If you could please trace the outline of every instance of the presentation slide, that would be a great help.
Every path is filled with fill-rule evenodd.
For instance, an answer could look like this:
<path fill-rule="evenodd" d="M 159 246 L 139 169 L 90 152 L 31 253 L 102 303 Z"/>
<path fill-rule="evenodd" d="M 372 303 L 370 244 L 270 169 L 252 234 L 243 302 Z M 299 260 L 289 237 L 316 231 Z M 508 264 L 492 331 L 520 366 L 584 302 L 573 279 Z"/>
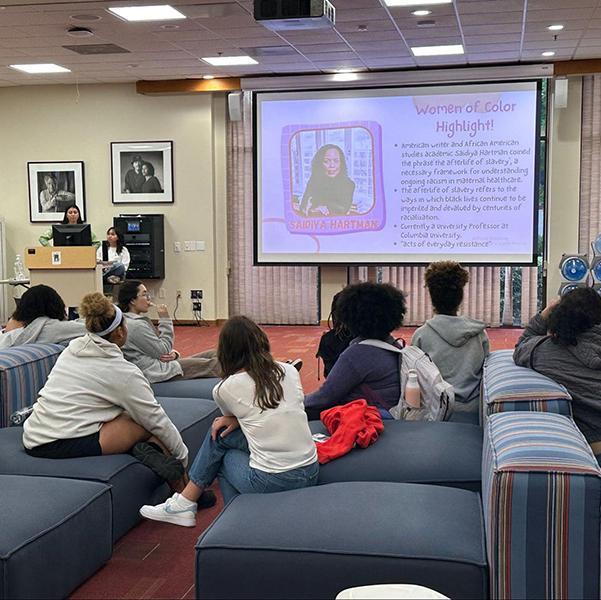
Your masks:
<path fill-rule="evenodd" d="M 425 263 L 446 258 L 474 264 L 525 264 L 534 261 L 536 233 L 538 119 L 537 114 L 537 81 L 428 87 L 337 90 L 306 92 L 260 92 L 255 95 L 255 263 L 260 264 L 358 264 Z"/>

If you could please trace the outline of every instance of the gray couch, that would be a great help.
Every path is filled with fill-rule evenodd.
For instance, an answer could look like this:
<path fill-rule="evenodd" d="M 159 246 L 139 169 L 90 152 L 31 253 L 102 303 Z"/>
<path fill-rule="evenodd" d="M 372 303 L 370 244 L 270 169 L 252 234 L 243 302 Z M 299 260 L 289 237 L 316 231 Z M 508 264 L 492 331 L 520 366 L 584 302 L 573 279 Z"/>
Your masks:
<path fill-rule="evenodd" d="M 234 498 L 198 540 L 196 559 L 196 597 L 201 599 L 222 598 L 332 598 L 344 588 L 381 583 L 407 583 L 430 587 L 452 598 L 600 598 L 601 470 L 588 444 L 569 416 L 569 399 L 562 388 L 514 366 L 509 355 L 492 355 L 495 373 L 484 375 L 485 397 L 495 396 L 495 410 L 483 410 L 483 428 L 459 423 L 386 423 L 386 429 L 376 444 L 366 449 L 356 449 L 322 468 L 318 487 L 262 496 L 244 495 Z"/>

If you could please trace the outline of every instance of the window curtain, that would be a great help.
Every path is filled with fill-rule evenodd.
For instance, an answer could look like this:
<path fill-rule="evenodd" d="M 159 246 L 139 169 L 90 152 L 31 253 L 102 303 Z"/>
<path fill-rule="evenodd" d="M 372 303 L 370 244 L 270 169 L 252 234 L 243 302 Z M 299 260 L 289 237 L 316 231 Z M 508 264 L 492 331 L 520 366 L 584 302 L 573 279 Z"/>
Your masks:
<path fill-rule="evenodd" d="M 601 74 L 583 77 L 583 89 L 581 159 L 579 228 L 579 251 L 592 257 L 591 244 L 601 232 L 601 89 Z"/>
<path fill-rule="evenodd" d="M 355 267 L 350 270 L 350 282 L 369 281 L 389 283 L 402 290 L 407 294 L 407 311 L 404 321 L 405 325 L 421 325 L 433 315 L 432 308 L 428 292 L 424 284 L 425 267 Z M 468 268 L 470 280 L 465 289 L 464 298 L 461 313 L 483 321 L 489 326 L 500 326 L 500 267 L 473 267 Z"/>
<path fill-rule="evenodd" d="M 229 315 L 243 314 L 263 324 L 317 324 L 319 320 L 319 300 L 318 269 L 314 267 L 253 267 L 253 193 L 252 98 L 251 93 L 243 92 L 243 116 L 241 121 L 229 121 L 227 127 L 228 250 L 229 264 Z"/>

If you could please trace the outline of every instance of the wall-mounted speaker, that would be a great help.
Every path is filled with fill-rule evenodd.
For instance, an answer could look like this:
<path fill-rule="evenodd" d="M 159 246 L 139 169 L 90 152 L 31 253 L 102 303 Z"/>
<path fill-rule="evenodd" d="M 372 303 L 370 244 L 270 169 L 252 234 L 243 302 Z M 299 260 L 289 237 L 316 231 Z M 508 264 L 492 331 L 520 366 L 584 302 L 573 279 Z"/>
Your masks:
<path fill-rule="evenodd" d="M 242 92 L 232 92 L 228 94 L 228 109 L 229 119 L 232 121 L 238 121 L 242 120 Z"/>
<path fill-rule="evenodd" d="M 561 79 L 555 79 L 554 86 L 554 108 L 562 109 L 567 107 L 568 103 L 568 78 L 563 78 Z"/>
<path fill-rule="evenodd" d="M 560 287 L 558 293 L 559 296 L 562 297 L 575 289 L 580 288 L 584 288 L 589 287 L 584 283 L 569 283 L 563 282 Z"/>
<path fill-rule="evenodd" d="M 587 256 L 584 254 L 563 254 L 559 266 L 560 272 L 563 279 L 571 283 L 585 282 L 589 273 L 589 262 Z"/>

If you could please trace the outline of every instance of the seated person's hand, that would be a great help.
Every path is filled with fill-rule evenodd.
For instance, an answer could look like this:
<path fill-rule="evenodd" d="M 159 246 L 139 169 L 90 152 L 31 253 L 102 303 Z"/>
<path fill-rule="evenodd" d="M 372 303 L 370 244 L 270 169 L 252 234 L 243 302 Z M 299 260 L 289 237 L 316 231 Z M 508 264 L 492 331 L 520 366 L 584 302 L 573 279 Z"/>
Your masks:
<path fill-rule="evenodd" d="M 160 356 L 160 361 L 163 362 L 170 362 L 179 358 L 179 353 L 174 350 L 169 353 L 164 354 Z"/>
<path fill-rule="evenodd" d="M 325 216 L 329 216 L 329 210 L 327 206 L 322 205 L 316 207 L 311 210 L 314 211 L 312 212 L 321 214 Z"/>
<path fill-rule="evenodd" d="M 224 437 L 239 427 L 238 418 L 231 416 L 222 416 L 216 418 L 213 422 L 211 429 L 211 437 L 215 442 L 218 432 L 225 427 L 225 430 L 221 432 L 220 437 Z"/>
<path fill-rule="evenodd" d="M 169 318 L 169 314 L 167 305 L 163 304 L 160 304 L 156 306 L 159 318 Z"/>
<path fill-rule="evenodd" d="M 4 332 L 9 332 L 9 331 L 23 327 L 23 323 L 12 318 L 10 318 L 6 325 L 4 329 Z"/>

